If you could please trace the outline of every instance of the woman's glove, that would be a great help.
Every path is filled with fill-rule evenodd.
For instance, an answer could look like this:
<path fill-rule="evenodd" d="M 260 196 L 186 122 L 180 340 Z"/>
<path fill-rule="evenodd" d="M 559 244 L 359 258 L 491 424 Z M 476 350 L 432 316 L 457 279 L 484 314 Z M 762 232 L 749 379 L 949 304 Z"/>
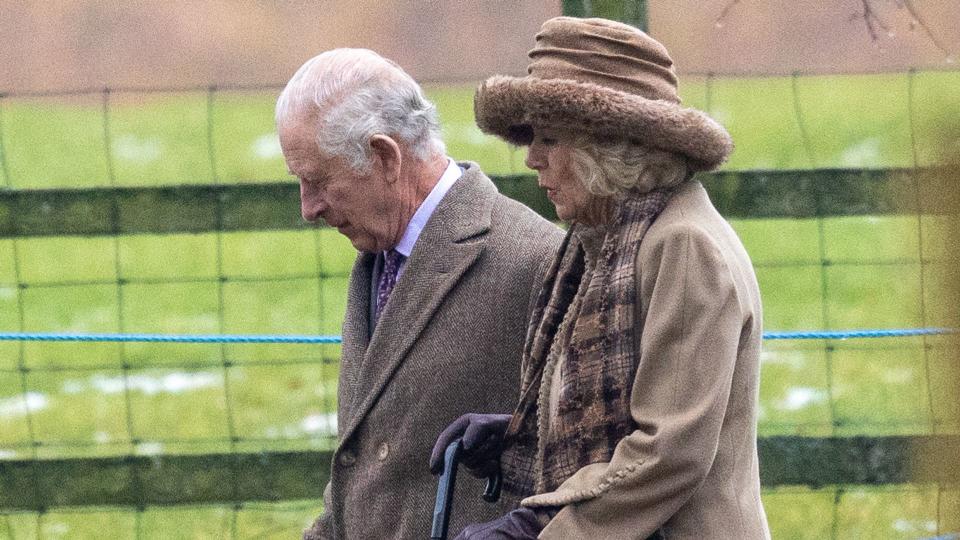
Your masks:
<path fill-rule="evenodd" d="M 495 520 L 484 523 L 469 525 L 454 540 L 535 540 L 544 526 L 538 516 L 532 509 L 521 507 L 506 514 Z"/>
<path fill-rule="evenodd" d="M 444 468 L 444 452 L 448 445 L 458 438 L 462 438 L 463 448 L 461 455 L 461 463 L 475 476 L 481 478 L 488 476 L 495 471 L 498 464 L 504 435 L 511 418 L 510 414 L 477 414 L 469 413 L 461 416 L 447 427 L 439 436 L 432 451 L 430 462 L 430 469 L 433 474 L 439 474 Z"/>

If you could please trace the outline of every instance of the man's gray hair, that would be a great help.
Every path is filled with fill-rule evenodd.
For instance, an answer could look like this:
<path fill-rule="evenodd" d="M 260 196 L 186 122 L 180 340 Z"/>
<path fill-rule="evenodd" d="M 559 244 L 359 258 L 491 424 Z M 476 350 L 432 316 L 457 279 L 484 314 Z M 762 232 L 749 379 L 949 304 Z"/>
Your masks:
<path fill-rule="evenodd" d="M 369 168 L 371 155 L 370 138 L 377 134 L 390 136 L 405 144 L 416 159 L 425 160 L 437 154 L 444 154 L 436 108 L 424 95 L 419 85 L 398 65 L 370 50 L 341 48 L 327 51 L 307 61 L 288 82 L 278 99 L 275 112 L 277 125 L 288 119 L 312 119 L 316 124 L 316 139 L 319 149 L 328 155 L 342 157 L 355 171 L 362 172 Z"/>
<path fill-rule="evenodd" d="M 575 174 L 590 194 L 601 197 L 616 197 L 625 195 L 631 191 L 643 193 L 656 189 L 678 185 L 690 177 L 690 170 L 684 157 L 675 153 L 654 148 L 623 139 L 605 140 L 587 136 L 575 136 L 572 143 L 572 163 Z"/>

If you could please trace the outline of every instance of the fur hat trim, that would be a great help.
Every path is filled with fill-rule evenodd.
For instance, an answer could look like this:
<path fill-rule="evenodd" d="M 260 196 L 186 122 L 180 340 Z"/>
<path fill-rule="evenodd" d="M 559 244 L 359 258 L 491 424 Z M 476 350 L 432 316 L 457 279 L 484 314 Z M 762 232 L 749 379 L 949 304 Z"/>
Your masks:
<path fill-rule="evenodd" d="M 535 128 L 548 128 L 567 131 L 584 132 L 597 136 L 623 138 L 686 156 L 692 169 L 696 171 L 712 170 L 722 164 L 733 149 L 732 139 L 723 127 L 703 112 L 663 100 L 654 100 L 591 83 L 565 79 L 543 79 L 529 76 L 522 78 L 503 76 L 495 76 L 488 79 L 478 88 L 474 102 L 476 122 L 482 131 L 499 137 L 514 145 L 529 145 Z"/>

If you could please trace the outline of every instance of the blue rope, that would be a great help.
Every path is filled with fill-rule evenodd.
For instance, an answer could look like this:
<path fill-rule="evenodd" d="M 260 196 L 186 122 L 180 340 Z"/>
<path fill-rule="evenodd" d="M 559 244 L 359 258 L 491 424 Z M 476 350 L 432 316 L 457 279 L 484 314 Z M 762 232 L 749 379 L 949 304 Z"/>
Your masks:
<path fill-rule="evenodd" d="M 156 334 L 80 334 L 58 333 L 0 333 L 0 341 L 94 342 L 161 342 L 184 343 L 295 343 L 318 344 L 340 344 L 341 336 L 271 335 L 178 335 Z M 957 333 L 958 329 L 946 328 L 917 328 L 911 329 L 825 331 L 765 332 L 763 338 L 767 340 L 836 339 L 879 338 L 951 334 Z"/>
<path fill-rule="evenodd" d="M 830 331 L 765 332 L 763 336 L 765 340 L 790 340 L 813 339 L 840 339 L 873 338 L 902 337 L 949 334 L 957 333 L 958 329 L 948 328 L 914 328 L 912 329 L 860 330 Z"/>
<path fill-rule="evenodd" d="M 0 341 L 8 341 L 99 342 L 162 342 L 185 343 L 291 343 L 334 344 L 341 343 L 341 336 L 272 335 L 177 335 L 155 334 L 77 334 L 55 333 L 0 333 Z"/>

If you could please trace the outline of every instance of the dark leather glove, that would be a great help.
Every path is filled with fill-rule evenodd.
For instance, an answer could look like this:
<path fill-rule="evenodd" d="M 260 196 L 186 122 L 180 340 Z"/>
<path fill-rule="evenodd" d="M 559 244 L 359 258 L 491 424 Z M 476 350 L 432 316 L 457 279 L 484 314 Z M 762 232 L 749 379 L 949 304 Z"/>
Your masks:
<path fill-rule="evenodd" d="M 537 515 L 531 508 L 521 507 L 506 514 L 497 519 L 485 523 L 469 525 L 454 540 L 535 540 L 544 526 Z"/>
<path fill-rule="evenodd" d="M 432 451 L 430 462 L 430 469 L 433 474 L 438 474 L 443 470 L 444 452 L 448 445 L 458 438 L 462 438 L 463 446 L 460 461 L 473 475 L 482 478 L 495 471 L 498 464 L 504 435 L 511 418 L 510 414 L 479 414 L 469 413 L 463 415 L 448 426 L 439 436 Z"/>

